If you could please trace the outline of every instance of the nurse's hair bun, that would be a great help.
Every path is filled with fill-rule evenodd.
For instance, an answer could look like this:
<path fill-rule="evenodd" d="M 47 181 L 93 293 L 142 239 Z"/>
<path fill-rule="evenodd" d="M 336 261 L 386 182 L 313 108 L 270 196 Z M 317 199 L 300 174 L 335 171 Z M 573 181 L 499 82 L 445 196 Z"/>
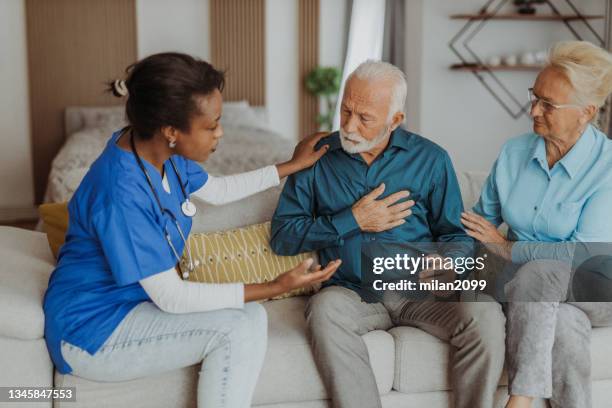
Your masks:
<path fill-rule="evenodd" d="M 109 84 L 109 90 L 114 96 L 119 97 L 124 97 L 128 95 L 128 89 L 125 81 L 123 80 L 117 79 L 115 80 Z"/>

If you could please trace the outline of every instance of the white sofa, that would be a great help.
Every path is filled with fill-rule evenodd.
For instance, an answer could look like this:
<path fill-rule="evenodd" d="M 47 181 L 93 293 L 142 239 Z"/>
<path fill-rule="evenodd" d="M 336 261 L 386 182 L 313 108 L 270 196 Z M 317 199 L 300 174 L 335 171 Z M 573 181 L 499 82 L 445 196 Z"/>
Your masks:
<path fill-rule="evenodd" d="M 0 372 L 0 386 L 53 386 L 76 387 L 77 403 L 55 403 L 55 407 L 83 408 L 88 407 L 139 408 L 194 407 L 198 367 L 194 366 L 151 377 L 120 383 L 100 383 L 54 372 L 43 338 L 44 317 L 41 305 L 49 275 L 53 269 L 54 262 L 44 234 L 1 226 L 0 231 Z M 413 407 L 441 408 L 451 406 L 451 390 L 447 370 L 449 349 L 447 344 L 416 328 L 398 327 L 387 332 L 373 331 L 364 336 L 369 352 L 384 407 L 408 408 Z M 269 317 L 269 341 L 268 352 L 255 394 L 254 405 L 261 408 L 316 408 L 329 406 L 327 395 L 316 369 L 307 339 L 303 310 L 307 300 L 304 296 L 264 303 Z M 195 231 L 226 229 L 270 219 L 280 189 L 273 189 L 254 198 L 222 208 L 201 206 L 207 221 L 194 224 Z M 592 345 L 594 408 L 612 408 L 612 328 L 598 328 L 593 331 Z M 471 206 L 476 200 L 484 175 L 461 173 L 459 177 L 466 206 Z M 498 390 L 497 406 L 503 406 L 507 394 L 505 375 Z M 20 403 L 19 407 L 51 407 L 51 403 Z M 18 405 L 0 402 L 0 407 L 12 408 Z M 540 400 L 535 406 L 544 407 Z"/>

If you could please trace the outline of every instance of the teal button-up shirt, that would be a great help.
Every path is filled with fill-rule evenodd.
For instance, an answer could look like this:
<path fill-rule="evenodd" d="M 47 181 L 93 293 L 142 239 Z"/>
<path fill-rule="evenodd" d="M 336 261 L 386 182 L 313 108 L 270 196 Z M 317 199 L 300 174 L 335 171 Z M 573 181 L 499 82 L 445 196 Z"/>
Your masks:
<path fill-rule="evenodd" d="M 550 169 L 547 162 L 544 139 L 532 132 L 510 140 L 503 147 L 484 186 L 479 202 L 472 209 L 497 226 L 504 222 L 509 226 L 508 238 L 515 241 L 512 251 L 512 262 L 523 263 L 538 259 L 564 259 L 572 256 L 573 247 L 569 245 L 553 245 L 549 243 L 570 242 L 612 242 L 612 142 L 601 131 L 589 125 L 571 150 Z"/>
<path fill-rule="evenodd" d="M 319 145 L 330 144 L 330 149 L 315 165 L 288 178 L 272 220 L 272 233 L 271 246 L 278 255 L 290 255 L 310 251 L 318 251 L 321 265 L 325 265 L 331 260 L 339 258 L 344 262 L 328 284 L 337 284 L 358 290 L 361 283 L 360 256 L 362 243 L 383 242 L 403 243 L 426 242 L 446 242 L 447 256 L 471 255 L 473 241 L 465 232 L 460 222 L 460 215 L 463 209 L 459 186 L 448 154 L 438 145 L 422 137 L 399 128 L 392 133 L 388 147 L 369 166 L 359 154 L 349 154 L 342 149 L 338 132 L 334 133 L 321 141 Z M 362 232 L 352 214 L 352 206 L 361 198 L 384 182 L 386 187 L 381 199 L 400 190 L 408 190 L 411 194 L 409 198 L 415 201 L 412 212 L 403 225 L 380 233 Z"/>

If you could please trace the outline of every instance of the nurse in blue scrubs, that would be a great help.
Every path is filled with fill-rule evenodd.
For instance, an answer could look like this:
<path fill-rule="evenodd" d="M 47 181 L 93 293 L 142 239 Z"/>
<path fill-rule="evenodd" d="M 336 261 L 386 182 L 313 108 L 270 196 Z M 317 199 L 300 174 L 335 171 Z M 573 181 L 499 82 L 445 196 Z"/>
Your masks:
<path fill-rule="evenodd" d="M 117 97 L 127 97 L 125 112 L 130 125 L 114 133 L 103 152 L 93 164 L 69 203 L 69 228 L 44 299 L 45 336 L 52 359 L 60 373 L 68 373 L 95 381 L 125 381 L 201 363 L 197 392 L 198 407 L 249 408 L 266 349 L 267 323 L 265 311 L 255 300 L 269 298 L 300 287 L 327 280 L 339 266 L 340 261 L 330 262 L 325 268 L 313 265 L 311 258 L 271 282 L 260 284 L 207 284 L 187 281 L 188 275 L 196 265 L 189 255 L 186 263 L 177 265 L 191 227 L 195 206 L 190 200 L 192 194 L 210 203 L 221 204 L 241 199 L 278 184 L 283 177 L 311 166 L 328 150 L 325 146 L 316 151 L 315 145 L 323 135 L 314 135 L 299 143 L 290 161 L 234 176 L 214 177 L 207 174 L 195 161 L 204 161 L 215 150 L 223 131 L 220 123 L 224 75 L 207 63 L 179 53 L 165 53 L 150 56 L 127 68 L 127 79 L 114 81 L 110 89 Z"/>

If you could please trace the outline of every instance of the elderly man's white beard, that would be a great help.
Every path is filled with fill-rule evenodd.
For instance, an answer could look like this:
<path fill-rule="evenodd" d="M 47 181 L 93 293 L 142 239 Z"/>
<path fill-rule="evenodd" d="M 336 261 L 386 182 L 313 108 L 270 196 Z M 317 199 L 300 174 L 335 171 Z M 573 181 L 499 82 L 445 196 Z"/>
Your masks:
<path fill-rule="evenodd" d="M 368 140 L 356 132 L 347 133 L 341 128 L 339 129 L 341 145 L 346 152 L 350 154 L 354 154 L 366 152 L 371 150 L 382 142 L 388 135 L 389 128 L 388 126 L 383 129 L 383 131 L 372 140 Z"/>

